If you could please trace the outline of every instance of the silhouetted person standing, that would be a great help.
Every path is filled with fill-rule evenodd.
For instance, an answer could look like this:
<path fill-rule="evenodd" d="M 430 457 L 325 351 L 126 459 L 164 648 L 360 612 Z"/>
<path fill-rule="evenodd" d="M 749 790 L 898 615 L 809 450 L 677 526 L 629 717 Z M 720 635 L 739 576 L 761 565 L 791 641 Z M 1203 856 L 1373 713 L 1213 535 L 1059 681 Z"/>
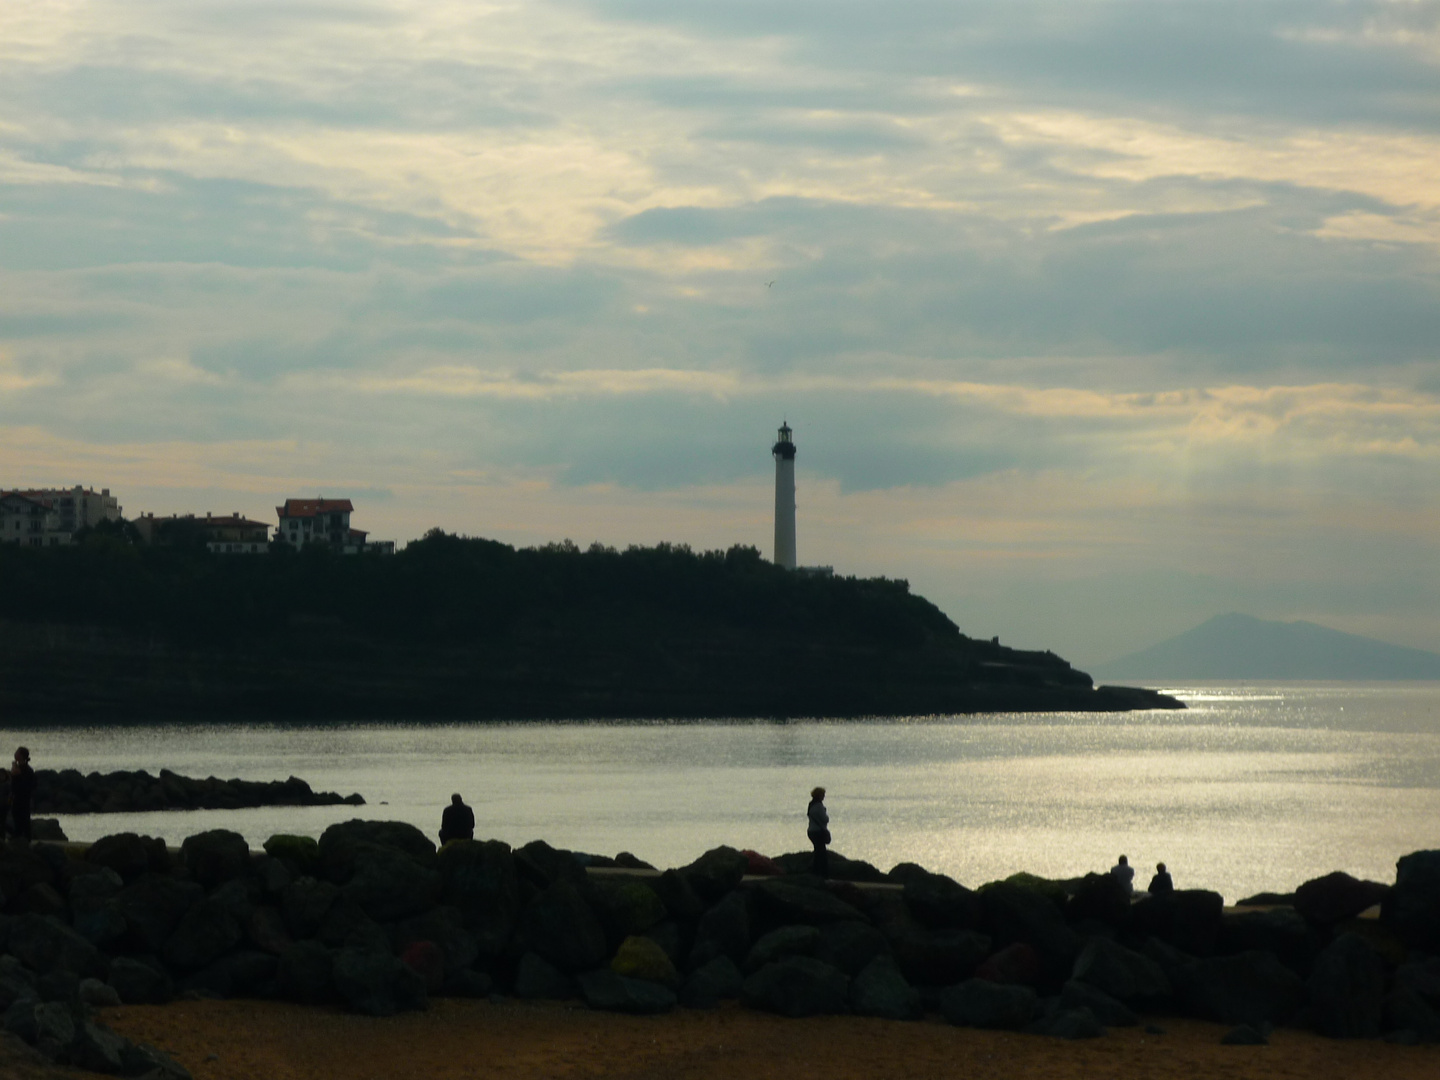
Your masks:
<path fill-rule="evenodd" d="M 1119 856 L 1117 864 L 1109 870 L 1111 875 L 1121 887 L 1127 897 L 1133 894 L 1134 869 L 1129 865 L 1127 856 L 1123 854 Z"/>
<path fill-rule="evenodd" d="M 828 858 L 827 847 L 831 840 L 828 824 L 828 814 L 823 801 L 826 793 L 824 787 L 817 787 L 812 790 L 810 803 L 807 808 L 807 835 L 812 843 L 814 850 L 813 873 L 824 879 L 828 874 Z"/>
<path fill-rule="evenodd" d="M 1156 872 L 1149 884 L 1147 890 L 1149 894 L 1154 895 L 1168 894 L 1174 891 L 1173 881 L 1163 862 L 1156 865 Z"/>
<path fill-rule="evenodd" d="M 10 772 L 10 785 L 9 800 L 14 836 L 28 842 L 31 837 L 31 807 L 35 781 L 33 770 L 29 763 L 30 755 L 28 748 L 22 746 L 16 750 Z"/>
<path fill-rule="evenodd" d="M 439 835 L 442 845 L 450 840 L 462 839 L 473 840 L 475 820 L 473 810 L 463 802 L 461 795 L 457 793 L 452 795 L 452 803 L 444 809 L 442 816 L 442 823 Z"/>

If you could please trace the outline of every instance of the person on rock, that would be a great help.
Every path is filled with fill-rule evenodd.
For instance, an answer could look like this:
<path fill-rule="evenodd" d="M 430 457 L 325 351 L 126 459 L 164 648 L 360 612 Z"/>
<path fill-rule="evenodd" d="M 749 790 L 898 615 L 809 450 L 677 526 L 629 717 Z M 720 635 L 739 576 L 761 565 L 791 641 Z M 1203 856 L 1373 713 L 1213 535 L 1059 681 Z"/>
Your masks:
<path fill-rule="evenodd" d="M 460 794 L 452 794 L 452 802 L 443 812 L 439 836 L 442 846 L 448 841 L 460 839 L 470 840 L 474 838 L 475 819 L 473 809 L 465 804 Z"/>
<path fill-rule="evenodd" d="M 1148 885 L 1147 892 L 1152 895 L 1157 895 L 1173 893 L 1174 889 L 1172 878 L 1163 862 L 1157 864 L 1155 874 Z"/>
<path fill-rule="evenodd" d="M 1116 865 L 1110 869 L 1110 874 L 1121 887 L 1127 897 L 1133 894 L 1134 887 L 1133 883 L 1134 875 L 1134 870 L 1128 863 L 1128 858 L 1125 854 L 1121 854 Z"/>
<path fill-rule="evenodd" d="M 815 787 L 811 793 L 811 800 L 807 808 L 807 835 L 814 848 L 813 872 L 822 879 L 828 876 L 828 860 L 827 847 L 831 840 L 828 824 L 828 814 L 824 804 L 826 792 L 823 787 Z"/>
<path fill-rule="evenodd" d="M 16 749 L 10 771 L 9 804 L 13 835 L 27 843 L 31 840 L 31 806 L 35 782 L 34 772 L 29 762 L 31 752 L 23 746 Z"/>

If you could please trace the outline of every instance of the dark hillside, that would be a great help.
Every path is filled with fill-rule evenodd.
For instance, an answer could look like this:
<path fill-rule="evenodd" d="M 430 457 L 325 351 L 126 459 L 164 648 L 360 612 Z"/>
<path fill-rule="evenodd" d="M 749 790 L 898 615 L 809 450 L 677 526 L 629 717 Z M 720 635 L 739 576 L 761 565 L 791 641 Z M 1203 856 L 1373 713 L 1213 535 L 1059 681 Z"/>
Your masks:
<path fill-rule="evenodd" d="M 338 557 L 320 549 L 255 556 L 214 556 L 196 548 L 135 546 L 120 535 L 93 536 L 77 547 L 31 550 L 0 545 L 0 707 L 11 720 L 71 717 L 380 717 L 526 718 L 883 715 L 991 710 L 1120 709 L 1165 704 L 1140 692 L 1094 691 L 1088 676 L 1049 653 L 1028 653 L 966 638 L 940 610 L 896 580 L 815 577 L 780 570 L 749 547 L 701 553 L 675 547 L 581 550 L 569 543 L 528 550 L 433 532 L 395 556 Z"/>

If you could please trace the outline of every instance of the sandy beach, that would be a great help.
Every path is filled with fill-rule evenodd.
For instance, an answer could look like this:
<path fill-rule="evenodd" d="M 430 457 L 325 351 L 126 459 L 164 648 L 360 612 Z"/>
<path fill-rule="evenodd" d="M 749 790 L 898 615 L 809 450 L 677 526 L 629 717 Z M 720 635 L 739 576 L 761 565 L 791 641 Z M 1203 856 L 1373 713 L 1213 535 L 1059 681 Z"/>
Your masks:
<path fill-rule="evenodd" d="M 937 1020 L 909 1023 L 854 1017 L 783 1019 L 734 1006 L 655 1017 L 621 1016 L 558 1003 L 437 1000 L 428 1011 L 380 1019 L 272 1002 L 233 1000 L 105 1009 L 104 1021 L 133 1040 L 161 1047 L 202 1080 L 388 1080 L 403 1077 L 461 1080 L 484 1077 L 524 1080 L 565 1077 L 701 1080 L 780 1076 L 790 1080 L 917 1080 L 934 1077 L 1052 1080 L 1224 1077 L 1228 1080 L 1313 1080 L 1318 1077 L 1431 1080 L 1440 1070 L 1440 1047 L 1397 1046 L 1375 1041 L 1335 1041 L 1297 1030 L 1278 1030 L 1267 1047 L 1220 1046 L 1221 1025 L 1183 1019 L 1161 1020 L 1165 1034 L 1147 1034 L 1143 1028 L 1113 1029 L 1101 1038 L 1078 1042 L 952 1027 Z"/>

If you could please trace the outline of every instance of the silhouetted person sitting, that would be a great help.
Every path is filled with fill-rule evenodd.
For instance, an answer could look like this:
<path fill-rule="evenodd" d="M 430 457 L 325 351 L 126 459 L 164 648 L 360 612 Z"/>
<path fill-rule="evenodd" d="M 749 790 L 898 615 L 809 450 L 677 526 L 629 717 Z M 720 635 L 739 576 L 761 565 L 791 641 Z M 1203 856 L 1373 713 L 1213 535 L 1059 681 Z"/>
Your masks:
<path fill-rule="evenodd" d="M 1117 864 L 1110 869 L 1110 874 L 1121 887 L 1123 892 L 1129 897 L 1133 892 L 1134 869 L 1129 866 L 1127 856 L 1123 854 L 1119 856 Z"/>
<path fill-rule="evenodd" d="M 27 842 L 31 839 L 31 805 L 35 782 L 34 772 L 29 763 L 30 751 L 23 746 L 16 749 L 10 773 L 10 783 L 9 800 L 14 836 Z"/>
<path fill-rule="evenodd" d="M 439 836 L 442 845 L 449 841 L 461 839 L 470 840 L 474 838 L 474 830 L 475 820 L 473 810 L 463 802 L 461 795 L 457 793 L 452 795 L 452 803 L 444 809 L 442 816 L 442 823 Z"/>
<path fill-rule="evenodd" d="M 1147 890 L 1149 894 L 1154 895 L 1168 894 L 1174 891 L 1173 881 L 1163 862 L 1157 864 L 1156 871 L 1149 884 Z"/>

